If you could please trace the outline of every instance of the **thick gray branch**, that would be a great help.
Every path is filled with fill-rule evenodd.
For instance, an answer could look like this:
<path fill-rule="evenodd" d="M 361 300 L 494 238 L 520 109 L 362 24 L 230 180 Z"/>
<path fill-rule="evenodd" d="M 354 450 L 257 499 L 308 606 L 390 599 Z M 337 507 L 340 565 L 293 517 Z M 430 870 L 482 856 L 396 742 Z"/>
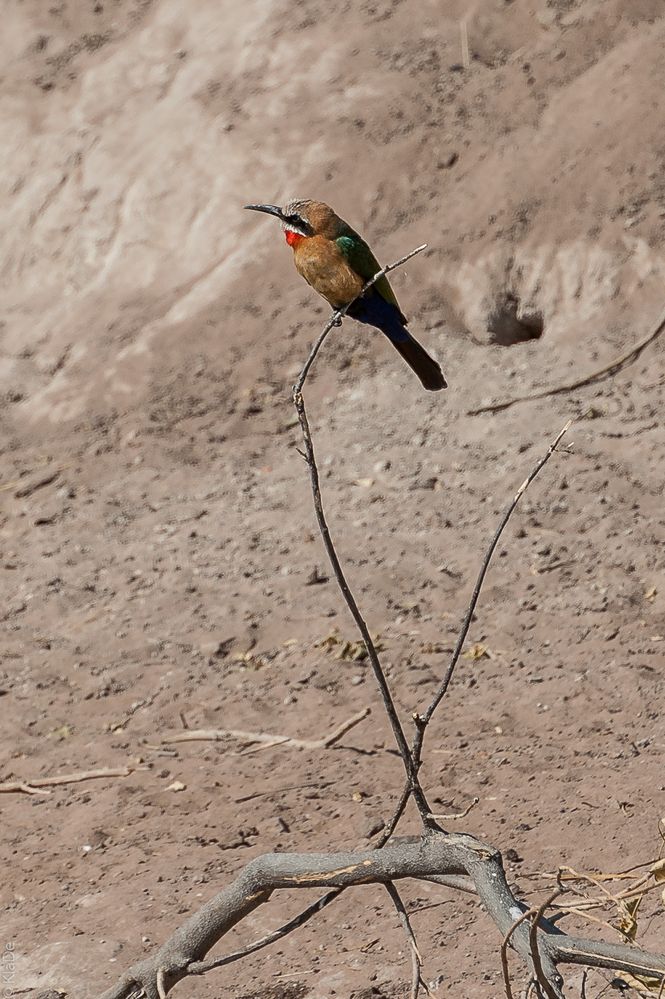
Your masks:
<path fill-rule="evenodd" d="M 318 854 L 268 854 L 251 861 L 237 878 L 184 923 L 154 956 L 130 968 L 117 985 L 105 993 L 102 999 L 126 999 L 135 993 L 156 999 L 189 974 L 200 974 L 215 963 L 203 961 L 210 949 L 238 922 L 269 899 L 274 890 L 300 888 L 346 888 L 373 883 L 385 884 L 407 878 L 426 880 L 443 878 L 467 891 L 472 883 L 483 905 L 504 937 L 527 907 L 516 898 L 507 883 L 499 851 L 469 835 L 432 833 L 421 840 L 403 842 L 370 851 Z M 570 963 L 665 976 L 665 954 L 650 954 L 626 945 L 601 943 L 568 936 L 543 918 L 538 935 L 538 955 L 541 968 L 555 996 L 563 996 L 562 981 L 556 965 Z M 515 930 L 510 943 L 530 968 L 534 968 L 527 921 Z"/>

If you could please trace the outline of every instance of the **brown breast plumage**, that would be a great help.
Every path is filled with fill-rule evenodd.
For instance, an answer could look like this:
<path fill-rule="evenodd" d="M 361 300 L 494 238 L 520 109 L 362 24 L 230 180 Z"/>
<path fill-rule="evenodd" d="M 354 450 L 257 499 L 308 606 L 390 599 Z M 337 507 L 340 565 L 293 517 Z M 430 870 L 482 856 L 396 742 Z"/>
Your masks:
<path fill-rule="evenodd" d="M 344 256 L 335 242 L 322 236 L 314 236 L 300 241 L 294 249 L 294 259 L 296 268 L 306 281 L 334 308 L 340 308 L 355 298 L 362 289 L 364 282 L 349 266 Z"/>

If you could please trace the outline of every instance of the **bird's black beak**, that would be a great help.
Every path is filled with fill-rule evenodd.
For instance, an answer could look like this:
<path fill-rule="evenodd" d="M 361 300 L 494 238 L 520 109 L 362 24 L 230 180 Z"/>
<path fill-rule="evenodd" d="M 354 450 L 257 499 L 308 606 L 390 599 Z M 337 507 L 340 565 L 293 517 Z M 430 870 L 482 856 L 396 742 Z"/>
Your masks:
<path fill-rule="evenodd" d="M 260 205 L 248 205 L 243 207 L 246 209 L 261 212 L 273 215 L 282 221 L 285 221 L 285 217 L 282 209 L 278 206 L 266 204 Z"/>

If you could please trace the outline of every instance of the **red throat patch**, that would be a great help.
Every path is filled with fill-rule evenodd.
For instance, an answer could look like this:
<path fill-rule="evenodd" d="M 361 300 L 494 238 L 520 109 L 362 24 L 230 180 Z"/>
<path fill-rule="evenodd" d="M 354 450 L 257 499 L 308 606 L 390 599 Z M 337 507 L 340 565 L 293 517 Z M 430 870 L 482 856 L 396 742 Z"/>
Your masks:
<path fill-rule="evenodd" d="M 291 247 L 295 248 L 302 239 L 306 238 L 293 230 L 285 229 L 285 238 L 287 242 Z"/>

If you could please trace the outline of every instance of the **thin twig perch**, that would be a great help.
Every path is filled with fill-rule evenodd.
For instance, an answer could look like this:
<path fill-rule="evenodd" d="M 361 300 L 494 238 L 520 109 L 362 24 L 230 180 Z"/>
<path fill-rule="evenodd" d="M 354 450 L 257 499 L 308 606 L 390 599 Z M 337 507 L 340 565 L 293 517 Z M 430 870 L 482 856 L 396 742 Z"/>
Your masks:
<path fill-rule="evenodd" d="M 334 545 L 323 509 L 318 468 L 306 409 L 302 392 L 307 377 L 322 345 L 333 327 L 339 325 L 353 301 L 343 308 L 334 312 L 312 347 L 298 379 L 293 389 L 293 400 L 302 431 L 304 446 L 304 456 L 309 469 L 311 487 L 318 527 L 335 577 L 341 592 L 361 636 L 405 770 L 410 790 L 419 812 L 424 829 L 438 829 L 437 823 L 431 817 L 431 810 L 420 785 L 417 770 L 379 656 L 376 646 L 346 578 Z M 426 248 L 424 243 L 392 264 L 383 268 L 366 283 L 358 297 L 362 297 L 375 282 Z"/>

